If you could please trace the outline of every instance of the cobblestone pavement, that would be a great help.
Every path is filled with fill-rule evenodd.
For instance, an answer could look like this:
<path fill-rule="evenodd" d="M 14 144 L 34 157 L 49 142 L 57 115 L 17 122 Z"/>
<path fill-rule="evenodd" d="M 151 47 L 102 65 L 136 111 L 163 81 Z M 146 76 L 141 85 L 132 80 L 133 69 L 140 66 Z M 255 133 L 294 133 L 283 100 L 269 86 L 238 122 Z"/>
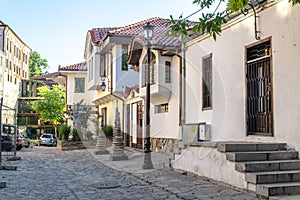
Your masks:
<path fill-rule="evenodd" d="M 131 163 L 132 167 L 135 153 L 126 152 L 130 155 L 128 161 L 107 161 L 109 157 L 92 155 L 91 150 L 78 150 L 61 152 L 52 147 L 33 147 L 35 148 L 22 149 L 18 154 L 22 159 L 18 161 L 3 161 L 2 165 L 8 166 L 17 165 L 17 171 L 4 170 L 0 170 L 0 181 L 6 181 L 6 188 L 0 189 L 0 200 L 36 199 L 40 200 L 45 199 L 55 199 L 68 200 L 81 199 L 79 200 L 122 199 L 191 199 L 257 199 L 254 195 L 241 191 L 232 189 L 227 186 L 212 181 L 206 178 L 188 175 L 162 168 L 151 170 L 141 170 L 131 167 L 132 171 L 121 170 L 125 166 L 117 163 Z"/>

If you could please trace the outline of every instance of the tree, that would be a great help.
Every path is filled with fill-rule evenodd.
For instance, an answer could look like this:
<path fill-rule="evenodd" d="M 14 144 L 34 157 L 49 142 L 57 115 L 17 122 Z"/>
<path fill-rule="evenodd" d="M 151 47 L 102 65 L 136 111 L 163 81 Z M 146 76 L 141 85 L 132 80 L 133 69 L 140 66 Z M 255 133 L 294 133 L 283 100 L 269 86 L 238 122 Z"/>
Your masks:
<path fill-rule="evenodd" d="M 221 25 L 227 22 L 226 17 L 227 14 L 237 12 L 246 8 L 250 2 L 250 0 L 227 0 L 229 1 L 221 0 L 195 0 L 192 2 L 200 8 L 197 11 L 191 14 L 184 18 L 181 14 L 177 20 L 171 15 L 169 21 L 168 19 L 167 25 L 171 25 L 171 29 L 170 32 L 173 36 L 178 35 L 184 37 L 188 35 L 188 30 L 190 27 L 192 32 L 198 32 L 203 34 L 207 33 L 213 36 L 215 41 L 218 34 L 219 36 L 222 30 Z M 200 12 L 202 13 L 199 16 L 199 20 L 194 23 L 188 22 L 188 18 Z M 288 0 L 292 5 L 299 4 L 300 0 Z M 221 5 L 227 3 L 226 9 L 221 9 Z M 208 12 L 204 11 L 208 10 Z"/>
<path fill-rule="evenodd" d="M 43 71 L 44 70 L 48 68 L 49 68 L 48 63 L 49 62 L 45 59 L 42 59 L 39 53 L 35 51 L 34 51 L 30 53 L 29 68 L 30 74 L 29 72 L 29 77 L 36 76 L 45 75 L 43 74 L 48 73 Z"/>
<path fill-rule="evenodd" d="M 62 101 L 62 97 L 66 96 L 65 95 L 64 91 L 60 85 L 53 85 L 53 88 L 51 89 L 47 86 L 42 86 L 38 88 L 37 87 L 38 92 L 38 96 L 42 97 L 42 99 L 37 100 L 33 103 L 33 107 L 34 111 L 40 115 L 40 120 L 44 120 L 46 122 L 50 122 L 54 125 L 55 129 L 55 135 L 56 133 L 56 128 L 59 123 L 60 122 L 64 122 L 65 118 L 63 112 L 65 108 L 65 102 Z"/>
<path fill-rule="evenodd" d="M 87 103 L 82 103 L 84 102 L 83 98 L 81 101 L 73 104 L 72 108 L 68 114 L 69 114 L 69 116 L 74 123 L 75 128 L 79 131 L 79 133 L 81 136 L 84 130 L 85 132 L 88 126 L 88 120 L 90 119 L 91 113 L 91 106 L 86 104 Z"/>

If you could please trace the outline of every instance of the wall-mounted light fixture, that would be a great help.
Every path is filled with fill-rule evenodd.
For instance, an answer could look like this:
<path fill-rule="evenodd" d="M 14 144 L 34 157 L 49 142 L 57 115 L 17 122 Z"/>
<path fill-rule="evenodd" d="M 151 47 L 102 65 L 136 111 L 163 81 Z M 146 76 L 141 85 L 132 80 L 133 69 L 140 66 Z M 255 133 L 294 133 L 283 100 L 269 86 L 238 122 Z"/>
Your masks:
<path fill-rule="evenodd" d="M 101 86 L 101 90 L 104 92 L 106 89 L 106 84 L 105 79 L 109 80 L 107 81 L 108 85 L 107 89 L 108 87 L 108 91 L 110 91 L 109 82 L 110 84 L 109 78 L 105 76 L 102 76 L 101 79 L 101 83 L 102 81 Z"/>

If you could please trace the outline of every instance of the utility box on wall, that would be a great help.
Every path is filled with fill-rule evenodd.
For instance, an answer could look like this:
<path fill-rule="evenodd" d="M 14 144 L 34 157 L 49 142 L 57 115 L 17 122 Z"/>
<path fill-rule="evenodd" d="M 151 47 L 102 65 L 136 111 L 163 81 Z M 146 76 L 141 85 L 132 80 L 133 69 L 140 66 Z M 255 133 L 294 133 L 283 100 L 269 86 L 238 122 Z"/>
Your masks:
<path fill-rule="evenodd" d="M 210 125 L 207 124 L 203 122 L 203 123 L 184 124 L 183 126 L 182 139 L 184 143 L 185 144 L 187 145 L 195 143 L 201 141 L 207 141 L 211 139 L 211 136 Z"/>
<path fill-rule="evenodd" d="M 198 141 L 207 141 L 211 140 L 211 126 L 208 124 L 204 123 L 200 123 L 198 129 L 199 127 L 198 132 Z"/>

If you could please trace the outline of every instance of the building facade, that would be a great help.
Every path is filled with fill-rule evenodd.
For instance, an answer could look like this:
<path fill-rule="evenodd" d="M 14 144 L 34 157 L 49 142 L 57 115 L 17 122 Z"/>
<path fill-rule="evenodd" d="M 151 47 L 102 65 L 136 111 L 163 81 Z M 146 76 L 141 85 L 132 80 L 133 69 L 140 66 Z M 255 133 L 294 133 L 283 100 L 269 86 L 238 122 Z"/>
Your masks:
<path fill-rule="evenodd" d="M 210 126 L 210 137 L 202 138 L 194 131 L 183 131 L 183 139 L 186 144 L 192 144 L 179 156 L 177 156 L 172 165 L 176 168 L 186 170 L 246 189 L 251 189 L 246 183 L 244 174 L 236 172 L 233 163 L 227 161 L 223 154 L 218 153 L 215 147 L 215 142 L 226 142 L 230 141 L 241 142 L 277 142 L 287 143 L 287 149 L 300 151 L 300 139 L 298 135 L 299 125 L 298 121 L 299 117 L 300 95 L 298 88 L 300 72 L 299 65 L 300 41 L 297 35 L 300 31 L 300 27 L 298 22 L 300 18 L 299 5 L 293 6 L 287 1 L 271 2 L 263 1 L 253 6 L 255 12 L 249 6 L 249 13 L 245 16 L 242 12 L 229 19 L 227 23 L 223 25 L 222 35 L 215 41 L 208 35 L 201 35 L 193 38 L 186 43 L 185 59 L 186 69 L 186 79 L 184 85 L 185 100 L 183 109 L 185 124 L 205 124 Z M 193 138 L 188 141 L 184 138 Z M 192 145 L 198 143 L 198 146 Z"/>
<path fill-rule="evenodd" d="M 3 110 L 2 117 L 3 123 L 7 123 L 14 124 L 16 116 L 16 112 L 11 109 L 17 109 L 17 100 L 19 96 L 20 91 L 21 79 L 28 79 L 29 75 L 29 59 L 31 51 L 31 48 L 23 42 L 21 38 L 7 25 L 0 21 L 0 84 L 0 92 L 3 97 L 3 103 L 4 107 L 9 107 L 10 109 Z"/>

